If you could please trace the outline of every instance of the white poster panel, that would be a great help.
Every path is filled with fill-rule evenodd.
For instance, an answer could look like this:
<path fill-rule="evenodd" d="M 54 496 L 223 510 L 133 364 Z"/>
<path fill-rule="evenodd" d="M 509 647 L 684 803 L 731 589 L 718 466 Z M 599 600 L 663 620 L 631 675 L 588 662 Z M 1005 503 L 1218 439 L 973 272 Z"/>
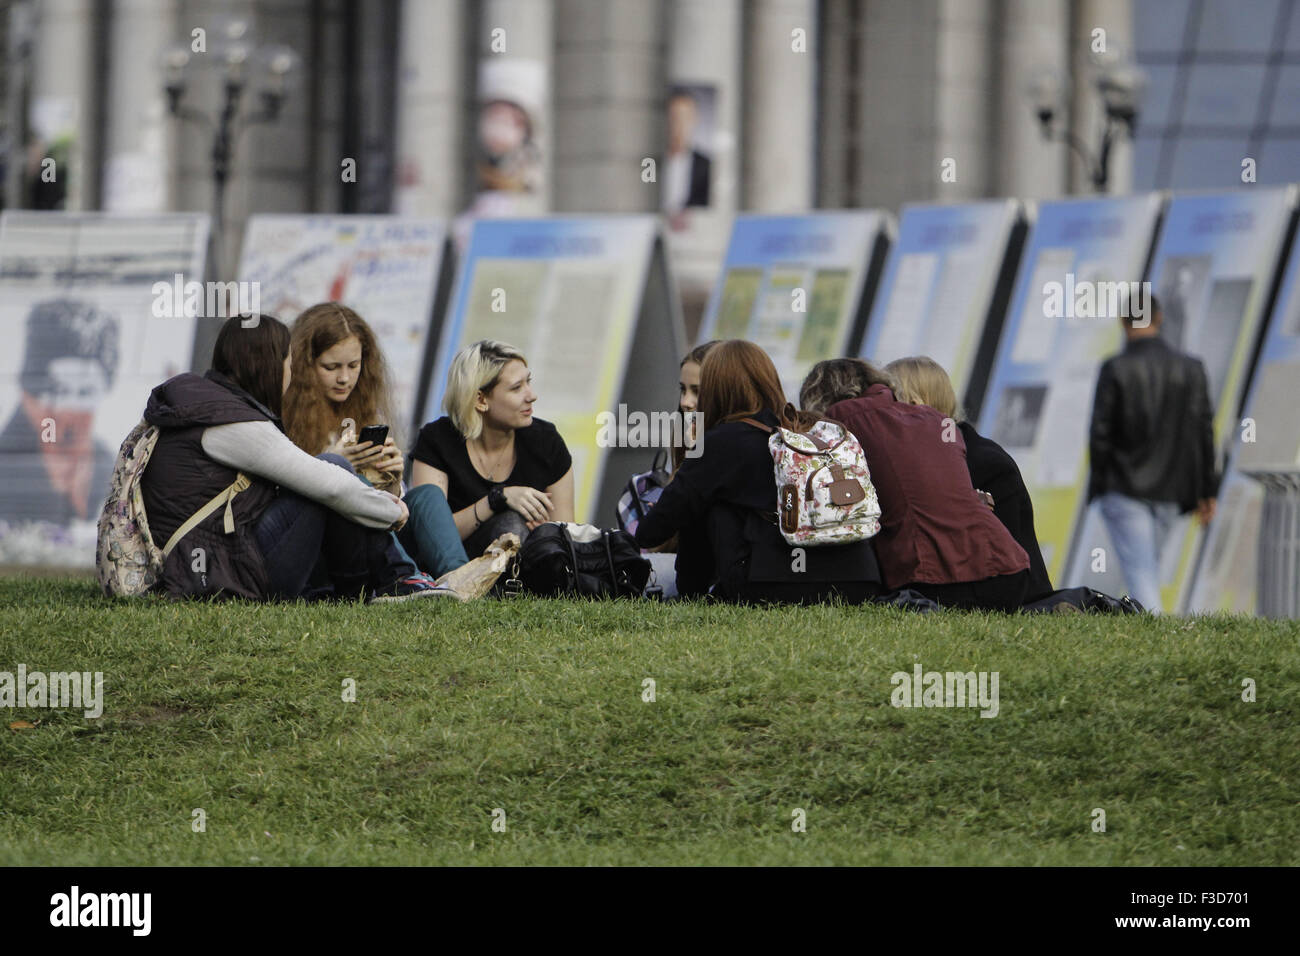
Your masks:
<path fill-rule="evenodd" d="M 0 334 L 9 345 L 0 355 L 0 563 L 73 567 L 93 565 L 96 522 L 109 488 L 112 468 L 120 442 L 141 417 L 150 391 L 159 383 L 190 368 L 196 320 L 171 304 L 156 310 L 154 285 L 193 281 L 201 277 L 209 224 L 206 214 L 131 215 L 9 211 L 0 216 Z"/>
<path fill-rule="evenodd" d="M 250 218 L 244 241 L 239 279 L 258 284 L 262 311 L 290 324 L 303 310 L 320 302 L 337 301 L 355 310 L 373 329 L 390 370 L 393 407 L 398 421 L 390 423 L 404 433 L 414 422 L 421 366 L 426 348 L 446 235 L 446 224 L 439 220 L 386 216 L 260 215 Z M 406 437 L 393 436 L 405 447 Z"/>

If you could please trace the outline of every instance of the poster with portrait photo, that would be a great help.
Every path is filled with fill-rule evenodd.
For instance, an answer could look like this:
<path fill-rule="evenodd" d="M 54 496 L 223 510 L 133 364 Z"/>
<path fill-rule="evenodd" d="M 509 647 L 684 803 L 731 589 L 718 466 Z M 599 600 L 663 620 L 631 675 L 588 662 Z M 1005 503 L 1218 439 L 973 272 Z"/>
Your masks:
<path fill-rule="evenodd" d="M 669 87 L 665 108 L 667 125 L 666 150 L 659 173 L 662 210 L 668 217 L 671 228 L 678 230 L 687 227 L 690 208 L 709 208 L 713 203 L 713 162 L 716 121 L 717 90 L 715 86 L 700 84 L 675 84 Z"/>
<path fill-rule="evenodd" d="M 1162 321 L 1160 335 L 1171 347 L 1181 351 L 1188 351 L 1191 327 L 1203 301 L 1211 265 L 1211 256 L 1170 256 L 1165 262 L 1155 290 L 1162 310 Z"/>
<path fill-rule="evenodd" d="M 94 562 L 95 526 L 108 489 L 120 441 L 140 419 L 152 387 L 190 367 L 197 319 L 154 312 L 154 284 L 201 276 L 209 217 L 197 214 L 138 216 L 10 211 L 0 215 L 0 333 L 11 347 L 0 352 L 0 565 L 89 566 Z"/>
<path fill-rule="evenodd" d="M 547 73 L 541 61 L 513 59 L 485 59 L 480 64 L 478 78 L 478 104 L 475 132 L 475 159 L 476 199 L 471 214 L 508 216 L 539 212 L 544 183 L 542 113 L 548 96 Z"/>
<path fill-rule="evenodd" d="M 999 406 L 992 436 L 993 440 L 1008 449 L 1028 449 L 1034 447 L 1045 404 L 1047 384 L 1013 386 L 1006 388 Z"/>

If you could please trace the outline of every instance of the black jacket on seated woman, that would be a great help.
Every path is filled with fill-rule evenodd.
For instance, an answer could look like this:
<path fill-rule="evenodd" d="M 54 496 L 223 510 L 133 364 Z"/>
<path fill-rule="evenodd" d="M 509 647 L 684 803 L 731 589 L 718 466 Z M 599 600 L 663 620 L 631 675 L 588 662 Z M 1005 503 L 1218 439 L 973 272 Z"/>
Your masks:
<path fill-rule="evenodd" d="M 677 589 L 684 598 L 710 593 L 720 600 L 745 603 L 808 603 L 833 598 L 856 604 L 882 593 L 880 573 L 870 541 L 796 549 L 786 542 L 775 523 L 777 491 L 767 432 L 740 421 L 725 421 L 705 432 L 701 457 L 685 459 L 654 507 L 637 526 L 636 539 L 643 548 L 657 546 L 678 532 Z M 711 352 L 702 369 L 701 391 L 705 394 L 710 384 L 710 372 L 726 372 L 727 366 L 712 366 L 716 356 Z M 750 416 L 774 428 L 780 423 L 774 411 L 765 407 Z"/>

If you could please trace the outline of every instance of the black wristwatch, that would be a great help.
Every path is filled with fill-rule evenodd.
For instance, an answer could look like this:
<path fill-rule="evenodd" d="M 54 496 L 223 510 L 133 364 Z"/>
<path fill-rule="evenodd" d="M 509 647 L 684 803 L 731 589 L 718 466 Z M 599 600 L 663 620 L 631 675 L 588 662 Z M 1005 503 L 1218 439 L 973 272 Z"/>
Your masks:
<path fill-rule="evenodd" d="M 497 485 L 491 488 L 487 495 L 488 503 L 492 512 L 497 513 L 507 510 L 508 506 L 506 499 L 504 487 Z"/>

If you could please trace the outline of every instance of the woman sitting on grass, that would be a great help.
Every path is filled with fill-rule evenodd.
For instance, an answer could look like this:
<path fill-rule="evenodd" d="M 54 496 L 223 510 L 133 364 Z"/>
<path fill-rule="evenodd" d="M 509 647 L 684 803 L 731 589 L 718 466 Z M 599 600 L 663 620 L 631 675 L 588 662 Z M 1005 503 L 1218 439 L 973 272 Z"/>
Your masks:
<path fill-rule="evenodd" d="M 1032 601 L 1050 594 L 1053 590 L 1036 535 L 1032 501 L 1015 460 L 997 443 L 979 434 L 961 411 L 948 373 L 929 356 L 915 356 L 897 360 L 887 365 L 886 370 L 897 381 L 899 400 L 932 407 L 942 415 L 955 421 L 965 443 L 967 468 L 974 487 L 992 495 L 994 513 L 1028 555 L 1030 578 L 1027 599 Z"/>
<path fill-rule="evenodd" d="M 140 483 L 153 539 L 160 548 L 201 508 L 246 475 L 248 485 L 183 537 L 166 560 L 160 586 L 172 596 L 237 596 L 256 599 L 326 596 L 307 592 L 314 573 L 328 582 L 328 594 L 344 599 L 377 594 L 376 600 L 455 595 L 455 591 L 438 587 L 402 556 L 390 532 L 405 523 L 409 512 L 399 498 L 360 482 L 347 459 L 334 455 L 309 456 L 281 432 L 281 397 L 291 382 L 290 331 L 274 317 L 264 315 L 229 318 L 222 328 L 214 347 L 212 369 L 204 376 L 184 372 L 153 389 L 144 417 L 161 431 Z"/>
<path fill-rule="evenodd" d="M 449 502 L 458 534 L 470 559 L 481 555 L 496 538 L 505 533 L 516 533 L 522 542 L 533 528 L 547 521 L 570 522 L 574 520 L 574 485 L 570 453 L 554 425 L 532 415 L 537 396 L 532 387 L 532 378 L 524 356 L 510 345 L 485 339 L 463 349 L 451 362 L 444 402 L 448 414 L 422 427 L 413 451 L 412 496 L 423 487 L 436 487 Z"/>
<path fill-rule="evenodd" d="M 804 431 L 817 420 L 795 411 L 786 401 L 776 369 L 764 350 L 749 342 L 734 339 L 716 344 L 700 366 L 699 407 L 706 429 L 701 457 L 685 459 L 658 501 L 637 527 L 636 538 L 641 547 L 653 547 L 678 532 L 677 590 L 684 597 L 710 593 L 722 600 L 747 603 L 820 601 L 836 597 L 853 603 L 865 600 L 880 592 L 880 573 L 869 541 L 804 549 L 804 565 L 799 565 L 775 523 L 777 490 L 767 431 L 741 420 L 749 417 L 768 426 Z"/>
<path fill-rule="evenodd" d="M 689 421 L 693 423 L 694 419 L 685 419 L 685 415 L 698 412 L 701 366 L 709 353 L 720 341 L 712 340 L 695 347 L 682 359 L 679 372 L 679 399 L 678 412 L 683 416 L 684 422 Z M 681 466 L 688 445 L 693 445 L 696 437 L 688 426 L 684 426 L 685 443 L 681 446 L 674 447 L 672 451 L 673 470 L 674 474 Z"/>
<path fill-rule="evenodd" d="M 355 311 L 334 301 L 313 306 L 297 317 L 292 329 L 293 376 L 283 404 L 286 433 L 300 448 L 312 455 L 326 453 L 342 456 L 374 486 L 400 495 L 404 458 L 391 431 L 393 419 L 387 382 L 387 366 L 372 329 Z M 421 569 L 438 578 L 468 562 L 444 494 L 436 485 L 423 485 L 404 496 L 411 517 L 398 536 L 401 544 Z M 388 424 L 391 432 L 382 445 L 356 441 L 357 434 L 367 425 Z M 355 427 L 345 430 L 343 422 L 349 418 Z"/>
<path fill-rule="evenodd" d="M 816 363 L 801 387 L 800 404 L 846 425 L 857 437 L 865 453 L 881 506 L 881 531 L 873 540 L 887 587 L 912 589 L 944 606 L 1014 611 L 1025 601 L 1029 578 L 1029 559 L 971 483 L 965 463 L 965 445 L 951 425 L 945 434 L 944 416 L 932 408 L 896 400 L 891 378 L 860 358 L 839 358 Z"/>

